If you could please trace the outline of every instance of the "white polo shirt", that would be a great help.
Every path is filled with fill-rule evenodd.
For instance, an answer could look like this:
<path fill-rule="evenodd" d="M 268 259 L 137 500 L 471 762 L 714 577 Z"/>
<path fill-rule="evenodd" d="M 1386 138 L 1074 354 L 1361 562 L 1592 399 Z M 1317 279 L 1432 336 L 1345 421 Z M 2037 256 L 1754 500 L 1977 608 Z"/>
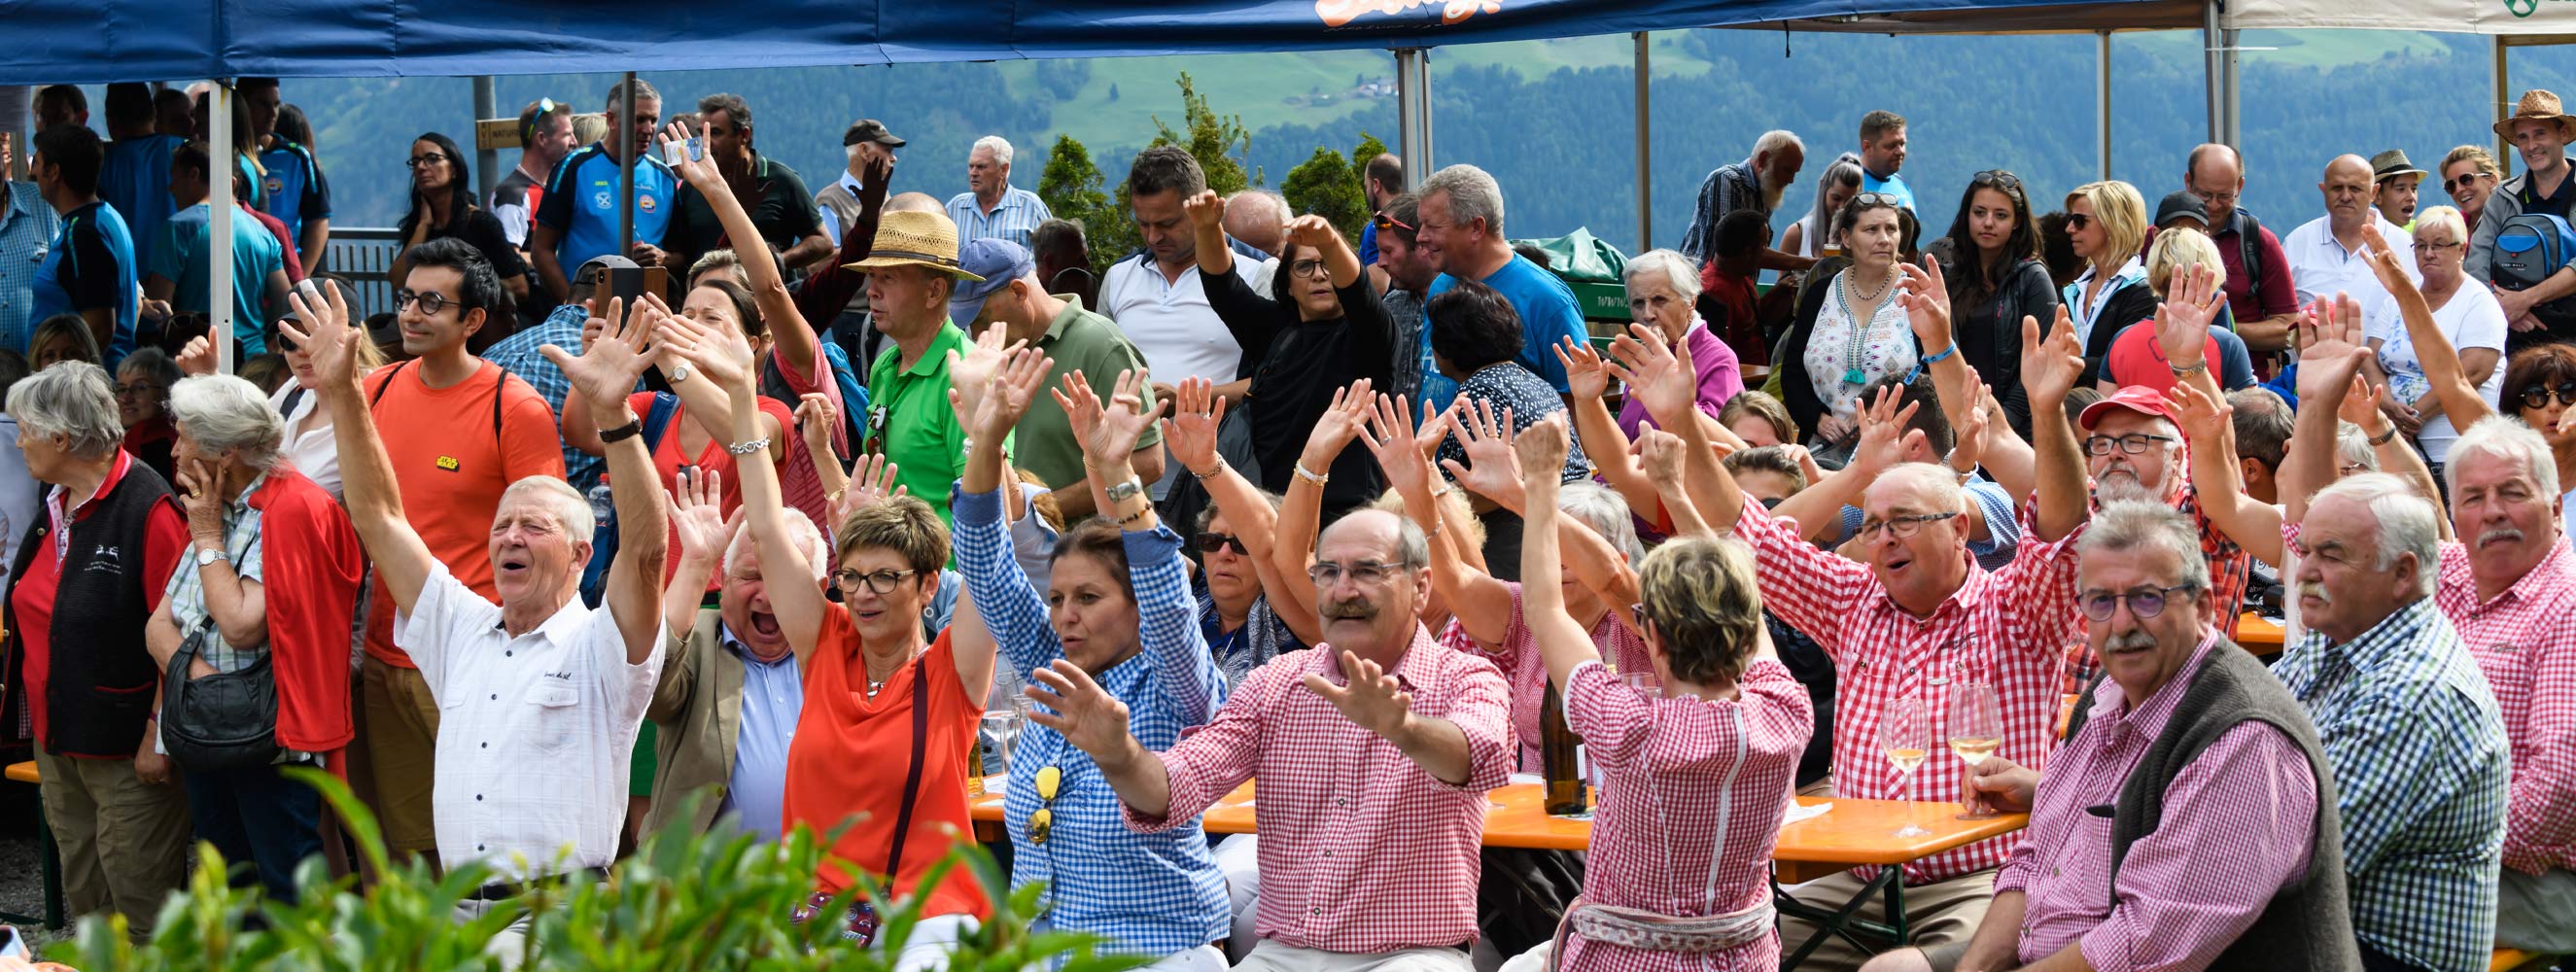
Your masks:
<path fill-rule="evenodd" d="M 2347 293 L 2367 311 L 2388 298 L 2368 263 L 2366 250 L 2346 250 L 2330 231 L 2329 217 L 2321 216 L 2295 229 L 2281 241 L 2291 271 L 2298 302 L 2304 307 L 2321 297 L 2330 298 L 2338 292 Z M 2411 234 L 2377 214 L 2375 208 L 2371 216 L 2408 277 L 2420 285 L 2420 272 L 2415 259 Z"/>
<path fill-rule="evenodd" d="M 612 863 L 627 808 L 630 755 L 662 664 L 664 632 L 652 635 L 652 654 L 642 665 L 627 665 L 626 644 L 610 611 L 589 609 L 576 597 L 529 634 L 512 638 L 501 628 L 502 610 L 454 579 L 443 564 L 434 564 L 412 613 L 396 617 L 395 645 L 410 654 L 440 710 L 433 803 L 435 837 L 443 866 L 452 869 L 480 858 L 507 877 L 547 875 Z"/>
<path fill-rule="evenodd" d="M 1098 292 L 1098 311 L 1112 320 L 1145 357 L 1153 381 L 1177 385 L 1183 378 L 1200 377 L 1220 385 L 1236 380 L 1244 365 L 1242 348 L 1211 307 L 1195 263 L 1175 282 L 1167 279 L 1148 251 L 1111 266 Z M 1233 261 L 1233 274 L 1249 282 L 1253 263 L 1238 255 Z M 1115 380 L 1113 376 L 1091 376 L 1095 389 Z"/>

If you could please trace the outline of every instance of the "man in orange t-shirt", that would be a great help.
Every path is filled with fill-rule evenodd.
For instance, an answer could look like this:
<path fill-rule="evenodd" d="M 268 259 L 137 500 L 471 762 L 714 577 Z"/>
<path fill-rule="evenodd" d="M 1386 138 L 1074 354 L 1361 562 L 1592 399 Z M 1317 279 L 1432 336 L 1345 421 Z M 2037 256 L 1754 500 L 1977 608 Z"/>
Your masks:
<path fill-rule="evenodd" d="M 565 475 L 553 411 L 528 383 L 466 352 L 467 338 L 488 324 L 499 303 L 500 281 L 479 253 L 457 240 L 434 240 L 408 250 L 409 273 L 396 297 L 403 350 L 415 359 L 381 369 L 362 380 L 412 527 L 453 576 L 485 599 L 498 599 L 487 543 L 495 512 L 505 488 L 524 477 Z M 396 853 L 425 854 L 436 850 L 431 797 L 439 709 L 415 665 L 392 641 L 393 603 L 380 577 L 373 582 L 361 678 L 363 771 L 352 774 L 381 820 L 385 842 Z"/>

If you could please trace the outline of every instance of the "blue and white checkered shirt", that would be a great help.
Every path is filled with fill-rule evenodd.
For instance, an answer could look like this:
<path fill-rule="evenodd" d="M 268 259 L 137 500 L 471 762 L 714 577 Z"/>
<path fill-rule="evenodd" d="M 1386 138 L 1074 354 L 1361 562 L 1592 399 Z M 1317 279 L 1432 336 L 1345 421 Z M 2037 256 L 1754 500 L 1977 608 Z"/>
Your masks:
<path fill-rule="evenodd" d="M 1717 223 L 1736 209 L 1752 209 L 1762 212 L 1767 219 L 1770 212 L 1757 174 L 1751 159 L 1717 167 L 1706 176 L 1698 192 L 1693 220 L 1686 229 L 1678 250 L 1696 265 L 1704 263 L 1712 254 Z"/>
<path fill-rule="evenodd" d="M 265 473 L 250 482 L 223 511 L 225 557 L 241 580 L 264 584 L 262 565 L 262 511 L 247 502 L 265 483 Z M 192 548 L 179 562 L 165 589 L 165 602 L 169 604 L 175 626 L 183 637 L 197 628 L 213 624 L 205 605 L 201 573 Z M 219 635 L 204 642 L 201 657 L 219 673 L 243 670 L 269 651 L 266 639 L 253 646 L 237 647 Z"/>
<path fill-rule="evenodd" d="M 1050 889 L 1045 912 L 1055 927 L 1105 936 L 1110 950 L 1162 958 L 1226 936 L 1232 916 L 1227 887 L 1198 822 L 1147 835 L 1127 828 L 1118 797 L 1091 758 L 1054 731 L 1031 722 L 1023 733 L 1009 762 L 1004 819 L 1013 844 L 1012 883 L 1046 881 Z M 1144 651 L 1093 676 L 1101 687 L 1130 707 L 1130 730 L 1148 750 L 1162 751 L 1177 743 L 1184 728 L 1206 723 L 1227 692 L 1198 624 L 1176 533 L 1159 524 L 1153 531 L 1124 533 Z M 1032 586 L 1014 558 L 998 491 L 963 493 L 952 498 L 957 564 L 1004 661 L 1021 676 L 1064 655 L 1050 623 L 1047 599 Z M 1043 802 L 1036 793 L 1035 776 L 1048 765 L 1058 768 L 1062 778 L 1055 799 Z M 1028 819 L 1043 805 L 1051 810 L 1051 834 L 1043 844 L 1028 840 Z"/>
<path fill-rule="evenodd" d="M 514 333 L 489 348 L 480 356 L 526 381 L 560 417 L 571 386 L 558 367 L 539 351 L 540 346 L 551 344 L 578 355 L 582 348 L 582 330 L 589 316 L 586 306 L 578 302 L 560 305 L 536 327 Z M 561 448 L 568 482 L 583 493 L 598 484 L 606 466 L 604 458 L 587 454 L 566 444 Z"/>
<path fill-rule="evenodd" d="M 2483 970 L 2492 954 L 2509 781 L 2509 748 L 2497 704 L 2476 663 L 2430 596 L 2401 609 L 2351 642 L 2336 645 L 2311 628 L 2272 669 L 2310 713 L 2332 766 L 2355 929 L 2363 944 L 2417 967 L 2439 970 Z"/>
<path fill-rule="evenodd" d="M 989 237 L 998 237 L 1032 250 L 1031 241 L 1035 227 L 1053 217 L 1042 199 L 1032 192 L 1014 187 L 1006 187 L 1002 199 L 989 215 L 984 212 L 971 191 L 954 196 L 945 203 L 946 213 L 957 228 L 960 242 Z"/>
<path fill-rule="evenodd" d="M 35 325 L 42 322 L 33 319 L 35 304 L 33 287 L 48 250 L 60 232 L 60 217 L 42 197 L 33 181 L 0 182 L 0 348 L 25 353 Z"/>

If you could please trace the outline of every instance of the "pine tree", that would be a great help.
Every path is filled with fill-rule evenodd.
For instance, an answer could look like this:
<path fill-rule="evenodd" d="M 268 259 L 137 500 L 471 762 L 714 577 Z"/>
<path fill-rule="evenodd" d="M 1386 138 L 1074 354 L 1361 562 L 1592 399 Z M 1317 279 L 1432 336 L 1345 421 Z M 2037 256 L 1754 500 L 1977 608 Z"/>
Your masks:
<path fill-rule="evenodd" d="M 1207 187 L 1222 196 L 1242 191 L 1249 183 L 1241 158 L 1248 152 L 1250 133 L 1239 115 L 1218 116 L 1209 106 L 1204 96 L 1196 92 L 1192 78 L 1186 71 L 1177 78 L 1183 101 L 1186 134 L 1176 132 L 1157 116 L 1153 118 L 1159 132 L 1152 145 L 1180 145 L 1196 158 L 1206 178 Z"/>
<path fill-rule="evenodd" d="M 1281 184 L 1281 192 L 1296 212 L 1323 216 L 1355 246 L 1363 223 L 1370 215 L 1359 174 L 1345 157 L 1330 148 L 1318 147 L 1310 158 L 1292 169 Z"/>

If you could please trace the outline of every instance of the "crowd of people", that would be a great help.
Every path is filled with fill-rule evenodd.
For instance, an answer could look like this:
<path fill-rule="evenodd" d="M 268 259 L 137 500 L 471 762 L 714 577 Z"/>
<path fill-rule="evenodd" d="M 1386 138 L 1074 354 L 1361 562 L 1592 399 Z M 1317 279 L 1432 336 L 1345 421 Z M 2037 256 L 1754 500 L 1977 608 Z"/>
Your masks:
<path fill-rule="evenodd" d="M 309 856 L 352 867 L 317 794 L 280 770 L 316 766 L 351 781 L 396 853 L 494 869 L 456 917 L 516 914 L 492 954 L 525 963 L 528 889 L 596 880 L 644 834 L 827 834 L 831 855 L 792 920 L 873 942 L 890 900 L 925 903 L 896 962 L 930 970 L 993 912 L 970 874 L 928 875 L 974 829 L 971 794 L 997 788 L 1011 883 L 1044 885 L 1041 920 L 1174 970 L 1759 969 L 1914 969 L 2309 968 L 2470 972 L 2500 947 L 2576 953 L 2576 339 L 2567 145 L 2576 120 L 2536 89 L 2499 125 L 2525 166 L 2512 180 L 2470 145 L 2423 171 L 2396 150 L 2324 162 L 2321 213 L 2280 235 L 2239 203 L 2248 173 L 2228 145 L 2198 146 L 2169 194 L 2101 180 L 2041 200 L 2010 170 L 1976 172 L 1940 237 L 1924 244 L 1904 117 L 1873 110 L 1831 161 L 1783 129 L 1708 174 L 1683 244 L 1626 260 L 1627 323 L 1587 322 L 1567 284 L 1506 235 L 1504 186 L 1465 163 L 1411 185 L 1395 156 L 1364 160 L 1369 219 L 1357 238 L 1261 189 L 1220 197 L 1184 148 L 1141 151 L 1123 181 L 1142 247 L 1094 272 L 1085 231 L 1012 182 L 1012 144 L 977 139 L 960 193 L 896 191 L 900 138 L 876 118 L 848 126 L 845 169 L 820 190 L 758 149 L 753 105 L 716 93 L 672 115 L 650 82 L 610 89 L 596 117 L 546 98 L 520 114 L 521 158 L 487 196 L 446 134 L 413 141 L 392 311 L 368 316 L 327 262 L 329 186 L 275 81 L 246 79 L 236 160 L 209 159 L 202 98 L 113 84 L 101 139 L 77 87 L 45 88 L 30 153 L 1 141 L 0 269 L 0 563 L 7 565 L 0 715 L 34 749 L 71 907 L 149 929 L 198 838 L 279 898 Z M 1899 900 L 1870 866 L 1779 889 L 1769 863 L 1797 794 L 2029 814 L 2027 827 L 1901 864 Z M 1584 853 L 1485 848 L 1488 793 L 1547 766 L 1558 729 L 1580 738 L 1599 803 Z M 233 332 L 208 334 L 208 178 L 234 172 Z M 1256 834 L 1211 839 L 1201 815 L 1257 779 Z M 1900 942 L 1820 929 L 1816 907 L 1910 930 Z M 1775 210 L 1814 159 L 1815 208 L 1784 228 Z M 2237 643 L 2248 615 L 2285 626 L 2277 660 Z M 2417 209 L 2427 174 L 2457 203 Z"/>

